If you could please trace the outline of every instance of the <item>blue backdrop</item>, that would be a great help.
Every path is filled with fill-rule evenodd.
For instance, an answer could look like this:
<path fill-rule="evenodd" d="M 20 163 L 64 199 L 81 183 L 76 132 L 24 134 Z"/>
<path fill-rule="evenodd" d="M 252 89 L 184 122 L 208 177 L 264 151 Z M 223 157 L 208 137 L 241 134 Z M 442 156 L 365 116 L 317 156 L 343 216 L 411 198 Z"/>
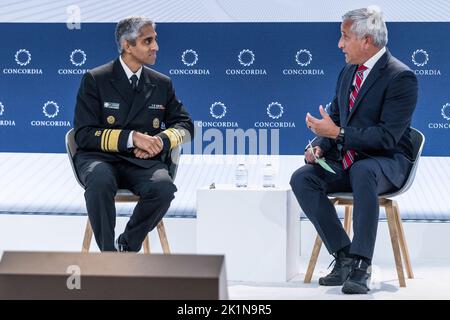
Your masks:
<path fill-rule="evenodd" d="M 160 49 L 155 69 L 170 76 L 173 80 L 177 94 L 191 114 L 196 123 L 203 146 L 195 151 L 202 152 L 211 142 L 202 135 L 211 128 L 223 133 L 227 130 L 253 129 L 259 134 L 265 130 L 268 137 L 279 129 L 280 154 L 303 154 L 304 143 L 313 135 L 303 126 L 306 111 L 318 116 L 318 106 L 328 104 L 333 96 L 337 76 L 344 63 L 344 56 L 337 47 L 340 31 L 340 23 L 160 23 L 157 28 Z M 117 51 L 114 39 L 115 24 L 103 23 L 82 24 L 81 30 L 69 30 L 64 23 L 2 23 L 0 29 L 3 39 L 0 58 L 0 152 L 65 152 L 64 135 L 72 124 L 76 95 L 82 74 L 87 70 L 117 58 Z M 389 23 L 389 51 L 415 71 L 419 80 L 419 100 L 412 124 L 427 136 L 424 155 L 435 156 L 450 156 L 450 140 L 448 136 L 450 125 L 450 94 L 448 88 L 450 77 L 450 42 L 444 41 L 450 33 L 450 23 Z"/>

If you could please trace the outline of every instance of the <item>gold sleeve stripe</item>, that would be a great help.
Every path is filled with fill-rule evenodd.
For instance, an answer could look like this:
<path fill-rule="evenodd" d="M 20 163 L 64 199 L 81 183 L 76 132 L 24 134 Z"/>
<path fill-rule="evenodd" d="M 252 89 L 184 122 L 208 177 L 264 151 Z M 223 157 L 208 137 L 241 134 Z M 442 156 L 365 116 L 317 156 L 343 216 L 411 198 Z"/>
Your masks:
<path fill-rule="evenodd" d="M 101 150 L 107 152 L 118 152 L 119 150 L 118 146 L 120 133 L 123 130 L 115 129 L 105 129 L 107 130 L 103 130 L 101 138 Z"/>
<path fill-rule="evenodd" d="M 168 137 L 170 141 L 170 148 L 173 148 L 182 143 L 182 137 L 178 130 L 173 128 L 166 129 L 168 130 L 163 131 Z"/>
<path fill-rule="evenodd" d="M 169 130 L 165 130 L 164 133 L 169 137 L 170 143 L 170 148 L 174 148 L 177 144 L 177 139 L 175 135 L 172 131 L 171 129 L 167 129 Z"/>
<path fill-rule="evenodd" d="M 177 138 L 177 142 L 178 140 L 177 145 L 178 145 L 182 143 L 183 138 L 181 134 L 178 129 L 172 129 Z"/>
<path fill-rule="evenodd" d="M 109 130 L 111 131 L 108 137 L 108 147 L 109 151 L 114 152 L 118 152 L 119 150 L 118 145 L 119 141 L 119 137 L 120 133 L 122 130 L 114 129 L 116 130 Z"/>
<path fill-rule="evenodd" d="M 181 143 L 183 138 L 179 131 L 180 130 L 174 129 L 173 128 L 175 135 L 176 133 L 176 135 L 178 139 L 180 145 Z"/>
<path fill-rule="evenodd" d="M 101 150 L 103 151 L 107 151 L 106 148 L 106 137 L 109 130 L 108 128 L 107 130 L 103 130 L 101 138 Z"/>
<path fill-rule="evenodd" d="M 110 129 L 108 129 L 106 135 L 105 139 L 105 143 L 104 148 L 105 146 L 105 151 L 110 152 L 108 151 L 112 151 L 109 148 L 109 138 L 112 130 Z"/>

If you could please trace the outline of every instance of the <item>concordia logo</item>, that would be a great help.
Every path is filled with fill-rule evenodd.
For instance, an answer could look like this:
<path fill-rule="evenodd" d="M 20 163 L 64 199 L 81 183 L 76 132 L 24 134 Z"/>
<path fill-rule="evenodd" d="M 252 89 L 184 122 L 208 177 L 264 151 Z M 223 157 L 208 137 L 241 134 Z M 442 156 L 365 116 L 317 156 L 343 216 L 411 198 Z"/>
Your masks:
<path fill-rule="evenodd" d="M 450 103 L 445 103 L 442 107 L 440 111 L 441 111 L 441 115 L 445 121 L 446 119 L 447 121 L 448 122 L 428 123 L 428 128 L 431 129 L 450 129 Z"/>
<path fill-rule="evenodd" d="M 450 120 L 450 103 L 445 103 L 447 104 L 444 104 L 441 110 L 441 115 L 442 115 L 444 119 L 449 120 Z"/>
<path fill-rule="evenodd" d="M 87 57 L 86 52 L 80 49 L 76 49 L 71 52 L 69 56 L 69 60 L 74 67 L 79 67 L 83 66 L 86 62 L 87 61 Z M 78 75 L 83 74 L 89 71 L 89 69 L 78 68 L 68 69 L 64 69 L 62 68 L 57 70 L 58 74 L 63 75 Z"/>
<path fill-rule="evenodd" d="M 256 122 L 255 121 L 254 126 L 258 128 L 295 128 L 295 122 L 279 121 L 262 121 L 260 122 Z M 266 109 L 266 113 L 268 117 L 274 120 L 278 120 L 278 119 L 282 118 L 284 112 L 284 108 L 280 102 L 275 101 L 270 103 L 269 104 Z"/>
<path fill-rule="evenodd" d="M 430 59 L 429 55 L 427 51 L 423 49 L 417 49 L 412 53 L 411 58 L 412 61 L 414 65 L 421 68 L 428 64 L 428 63 Z M 442 72 L 438 69 L 416 69 L 412 71 L 417 75 L 424 76 L 440 76 Z"/>
<path fill-rule="evenodd" d="M 273 102 L 269 104 L 267 108 L 267 114 L 270 118 L 274 119 L 278 119 L 283 115 L 284 109 L 282 105 L 278 102 Z"/>
<path fill-rule="evenodd" d="M 248 67 L 254 64 L 255 60 L 255 55 L 253 51 L 249 49 L 242 49 L 237 56 L 239 64 L 245 67 Z M 266 69 L 252 69 L 243 68 L 239 69 L 226 69 L 225 73 L 228 75 L 267 75 L 267 73 Z"/>
<path fill-rule="evenodd" d="M 54 101 L 50 100 L 50 101 L 45 102 L 42 108 L 42 111 L 45 117 L 52 119 L 56 118 L 58 116 L 60 109 L 59 105 Z M 71 125 L 69 121 L 46 120 L 45 120 L 33 120 L 29 123 L 33 126 L 38 126 L 59 127 L 70 127 Z"/>
<path fill-rule="evenodd" d="M 224 118 L 227 113 L 227 108 L 226 106 L 223 102 L 217 101 L 213 103 L 212 103 L 209 109 L 210 116 L 217 120 Z M 237 122 L 229 121 L 196 121 L 197 126 L 202 127 L 215 127 L 232 128 L 239 127 L 238 123 Z"/>
<path fill-rule="evenodd" d="M 191 68 L 197 64 L 199 60 L 199 56 L 197 52 L 195 50 L 191 49 L 185 49 L 181 55 L 181 62 L 186 66 L 190 68 L 183 69 L 171 69 L 169 70 L 169 74 L 174 75 L 210 75 L 210 70 L 208 69 L 201 69 Z"/>
<path fill-rule="evenodd" d="M 190 67 L 195 65 L 198 61 L 198 55 L 195 50 L 189 49 L 183 52 L 181 57 L 183 64 Z"/>
<path fill-rule="evenodd" d="M 57 116 L 59 112 L 59 107 L 57 103 L 53 101 L 48 101 L 44 104 L 43 108 L 43 112 L 45 116 L 49 118 L 53 118 Z"/>
<path fill-rule="evenodd" d="M 14 55 L 14 59 L 17 65 L 21 67 L 21 68 L 4 68 L 3 70 L 3 74 L 9 75 L 13 75 L 17 74 L 24 75 L 24 74 L 29 75 L 41 75 L 43 74 L 42 69 L 38 68 L 23 68 L 23 67 L 27 66 L 31 63 L 32 57 L 31 53 L 29 50 L 25 49 L 18 49 Z"/>
<path fill-rule="evenodd" d="M 294 69 L 283 69 L 282 71 L 283 75 L 306 75 L 310 76 L 310 75 L 314 76 L 319 75 L 324 75 L 324 73 L 323 69 L 316 69 L 304 68 L 310 65 L 313 59 L 313 56 L 311 52 L 307 49 L 301 49 L 296 52 L 295 57 L 295 62 L 296 62 L 298 66 L 302 67 L 303 68 Z"/>
<path fill-rule="evenodd" d="M 5 120 L 1 118 L 0 119 L 0 126 L 14 126 L 16 125 L 14 120 Z M 0 102 L 0 117 L 2 117 L 5 111 L 5 108 L 2 102 Z"/>
<path fill-rule="evenodd" d="M 247 67 L 253 64 L 255 60 L 255 56 L 253 52 L 252 51 L 248 49 L 244 49 L 239 53 L 238 58 L 239 63 L 244 66 Z M 245 62 L 246 61 L 248 62 Z"/>
<path fill-rule="evenodd" d="M 227 110 L 225 105 L 221 102 L 215 102 L 211 105 L 210 110 L 210 115 L 216 119 L 220 119 L 223 118 L 226 114 L 226 112 Z"/>

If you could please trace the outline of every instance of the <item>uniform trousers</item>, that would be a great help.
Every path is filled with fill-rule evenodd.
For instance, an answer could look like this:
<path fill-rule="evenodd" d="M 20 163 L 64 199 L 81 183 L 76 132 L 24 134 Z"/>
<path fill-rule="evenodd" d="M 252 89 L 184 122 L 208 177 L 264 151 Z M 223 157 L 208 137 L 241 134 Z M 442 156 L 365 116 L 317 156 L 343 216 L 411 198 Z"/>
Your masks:
<path fill-rule="evenodd" d="M 101 251 L 116 251 L 114 244 L 115 238 L 116 211 L 114 199 L 118 189 L 128 189 L 140 198 L 128 222 L 124 231 L 120 236 L 120 244 L 126 246 L 129 251 L 139 251 L 143 241 L 149 232 L 156 227 L 169 208 L 171 202 L 174 198 L 174 194 L 177 190 L 169 174 L 167 165 L 157 160 L 147 160 L 153 162 L 149 168 L 143 168 L 118 157 L 113 159 L 89 155 L 89 152 L 75 155 L 74 162 L 81 181 L 85 187 L 85 197 L 87 210 L 97 244 Z"/>

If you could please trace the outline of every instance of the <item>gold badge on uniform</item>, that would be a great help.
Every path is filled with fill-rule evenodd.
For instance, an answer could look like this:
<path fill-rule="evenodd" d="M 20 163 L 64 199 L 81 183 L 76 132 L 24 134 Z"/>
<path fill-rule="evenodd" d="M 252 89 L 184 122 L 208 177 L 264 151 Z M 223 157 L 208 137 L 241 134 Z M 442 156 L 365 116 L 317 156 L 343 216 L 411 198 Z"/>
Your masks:
<path fill-rule="evenodd" d="M 115 123 L 115 119 L 114 116 L 108 116 L 107 118 L 107 122 L 110 124 L 114 124 Z"/>
<path fill-rule="evenodd" d="M 154 118 L 153 121 L 153 126 L 155 129 L 160 127 L 160 120 L 158 118 Z"/>
<path fill-rule="evenodd" d="M 98 130 L 95 132 L 95 136 L 100 136 L 102 133 L 102 131 Z"/>

